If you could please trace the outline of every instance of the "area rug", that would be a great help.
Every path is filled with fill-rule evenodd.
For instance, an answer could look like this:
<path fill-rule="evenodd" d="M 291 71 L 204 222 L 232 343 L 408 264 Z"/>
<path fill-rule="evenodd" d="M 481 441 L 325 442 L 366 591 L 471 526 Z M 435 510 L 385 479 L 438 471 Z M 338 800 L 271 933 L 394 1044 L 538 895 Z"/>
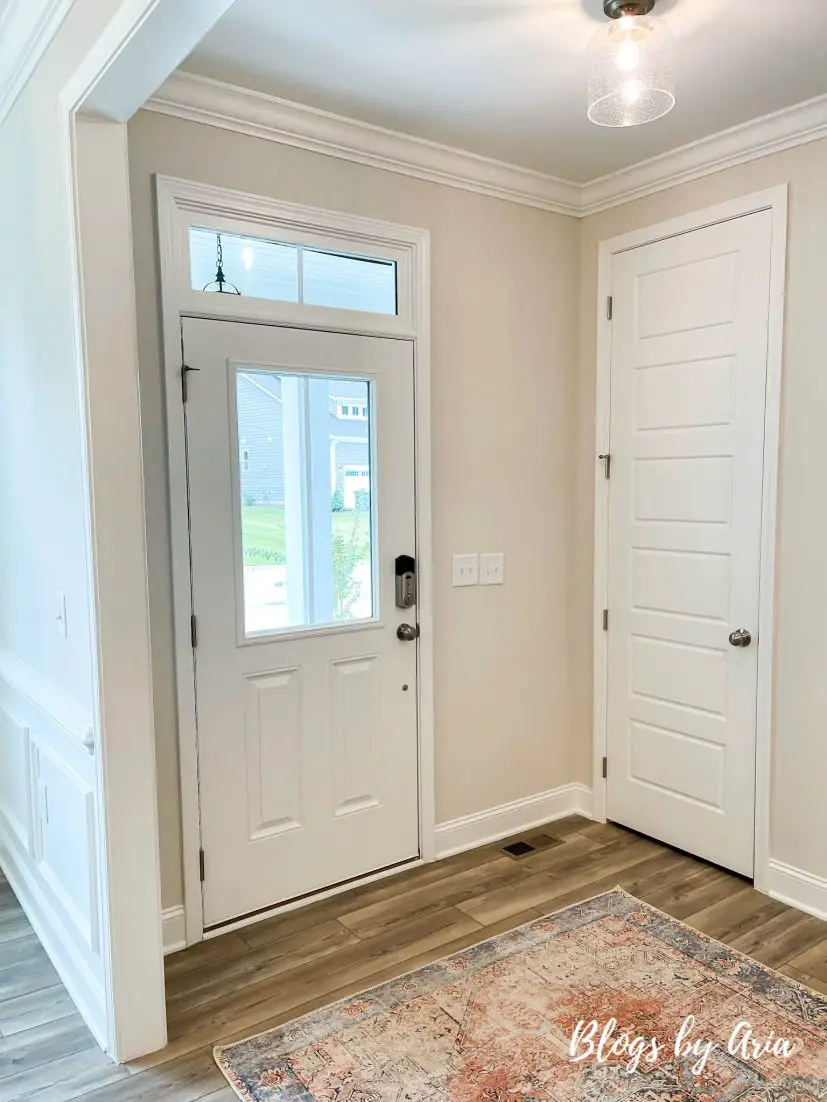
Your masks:
<path fill-rule="evenodd" d="M 654 1102 L 827 1102 L 827 999 L 616 889 L 528 924 L 251 1039 L 215 1051 L 216 1061 L 239 1097 L 247 1102 L 601 1102 Z"/>

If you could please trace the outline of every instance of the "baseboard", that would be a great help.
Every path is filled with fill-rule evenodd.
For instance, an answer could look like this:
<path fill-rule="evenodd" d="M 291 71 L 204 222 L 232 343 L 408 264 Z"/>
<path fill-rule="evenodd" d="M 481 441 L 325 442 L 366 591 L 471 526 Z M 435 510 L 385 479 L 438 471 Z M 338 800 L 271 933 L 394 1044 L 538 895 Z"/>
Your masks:
<path fill-rule="evenodd" d="M 592 790 L 585 785 L 574 783 L 436 825 L 436 858 L 440 859 L 465 850 L 475 848 L 517 833 L 535 828 L 576 812 L 591 818 Z"/>
<path fill-rule="evenodd" d="M 436 826 L 436 860 L 441 859 L 462 851 L 478 847 L 519 832 L 539 827 L 574 813 L 592 818 L 592 790 L 586 785 L 575 783 L 440 824 Z M 165 956 L 186 949 L 186 932 L 185 911 L 181 905 L 163 910 L 163 941 Z M 324 893 L 325 897 L 337 893 L 339 889 Z M 260 915 L 257 921 L 269 916 Z"/>
<path fill-rule="evenodd" d="M 768 894 L 779 901 L 810 914 L 822 920 L 827 920 L 827 880 L 782 862 L 771 859 L 768 864 L 764 887 Z"/>
<path fill-rule="evenodd" d="M 108 1047 L 107 1009 L 102 985 L 73 946 L 71 938 L 32 875 L 28 871 L 22 861 L 17 860 L 11 848 L 0 839 L 0 866 L 40 942 L 77 1009 L 101 1048 L 106 1051 Z"/>
<path fill-rule="evenodd" d="M 187 946 L 186 935 L 185 910 L 183 906 L 177 906 L 162 910 L 162 917 L 164 955 L 168 955 L 183 950 Z"/>

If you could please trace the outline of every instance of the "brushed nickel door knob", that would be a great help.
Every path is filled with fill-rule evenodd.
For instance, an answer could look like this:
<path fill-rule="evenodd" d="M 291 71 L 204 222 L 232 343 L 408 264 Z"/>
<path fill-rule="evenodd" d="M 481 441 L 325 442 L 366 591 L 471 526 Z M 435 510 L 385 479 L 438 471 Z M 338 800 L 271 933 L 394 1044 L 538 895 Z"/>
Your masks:
<path fill-rule="evenodd" d="M 729 635 L 729 641 L 732 646 L 737 647 L 748 647 L 752 641 L 751 633 L 746 629 L 741 628 L 734 631 Z"/>
<path fill-rule="evenodd" d="M 419 625 L 401 624 L 397 630 L 397 636 L 400 641 L 409 642 L 415 641 L 419 635 Z"/>

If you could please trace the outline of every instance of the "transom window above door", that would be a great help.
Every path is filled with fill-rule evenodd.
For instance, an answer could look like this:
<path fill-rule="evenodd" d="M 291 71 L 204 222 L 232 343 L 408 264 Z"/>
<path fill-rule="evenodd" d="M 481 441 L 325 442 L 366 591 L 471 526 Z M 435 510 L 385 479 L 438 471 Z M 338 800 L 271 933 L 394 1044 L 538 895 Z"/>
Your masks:
<path fill-rule="evenodd" d="M 303 244 L 230 233 L 210 228 L 191 226 L 189 232 L 190 270 L 191 286 L 194 291 L 236 294 L 253 298 L 312 306 L 394 316 L 398 313 L 397 262 L 385 258 L 350 254 Z"/>

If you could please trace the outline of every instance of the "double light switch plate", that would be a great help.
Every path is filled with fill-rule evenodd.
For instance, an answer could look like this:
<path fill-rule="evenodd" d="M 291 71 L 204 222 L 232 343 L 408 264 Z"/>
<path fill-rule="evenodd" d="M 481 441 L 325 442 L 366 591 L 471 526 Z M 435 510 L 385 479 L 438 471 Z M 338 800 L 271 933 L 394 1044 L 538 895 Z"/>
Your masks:
<path fill-rule="evenodd" d="M 456 554 L 453 558 L 453 570 L 452 574 L 454 587 L 461 587 L 481 585 L 499 585 L 504 583 L 504 555 L 500 553 L 486 553 L 481 555 L 473 554 Z"/>

